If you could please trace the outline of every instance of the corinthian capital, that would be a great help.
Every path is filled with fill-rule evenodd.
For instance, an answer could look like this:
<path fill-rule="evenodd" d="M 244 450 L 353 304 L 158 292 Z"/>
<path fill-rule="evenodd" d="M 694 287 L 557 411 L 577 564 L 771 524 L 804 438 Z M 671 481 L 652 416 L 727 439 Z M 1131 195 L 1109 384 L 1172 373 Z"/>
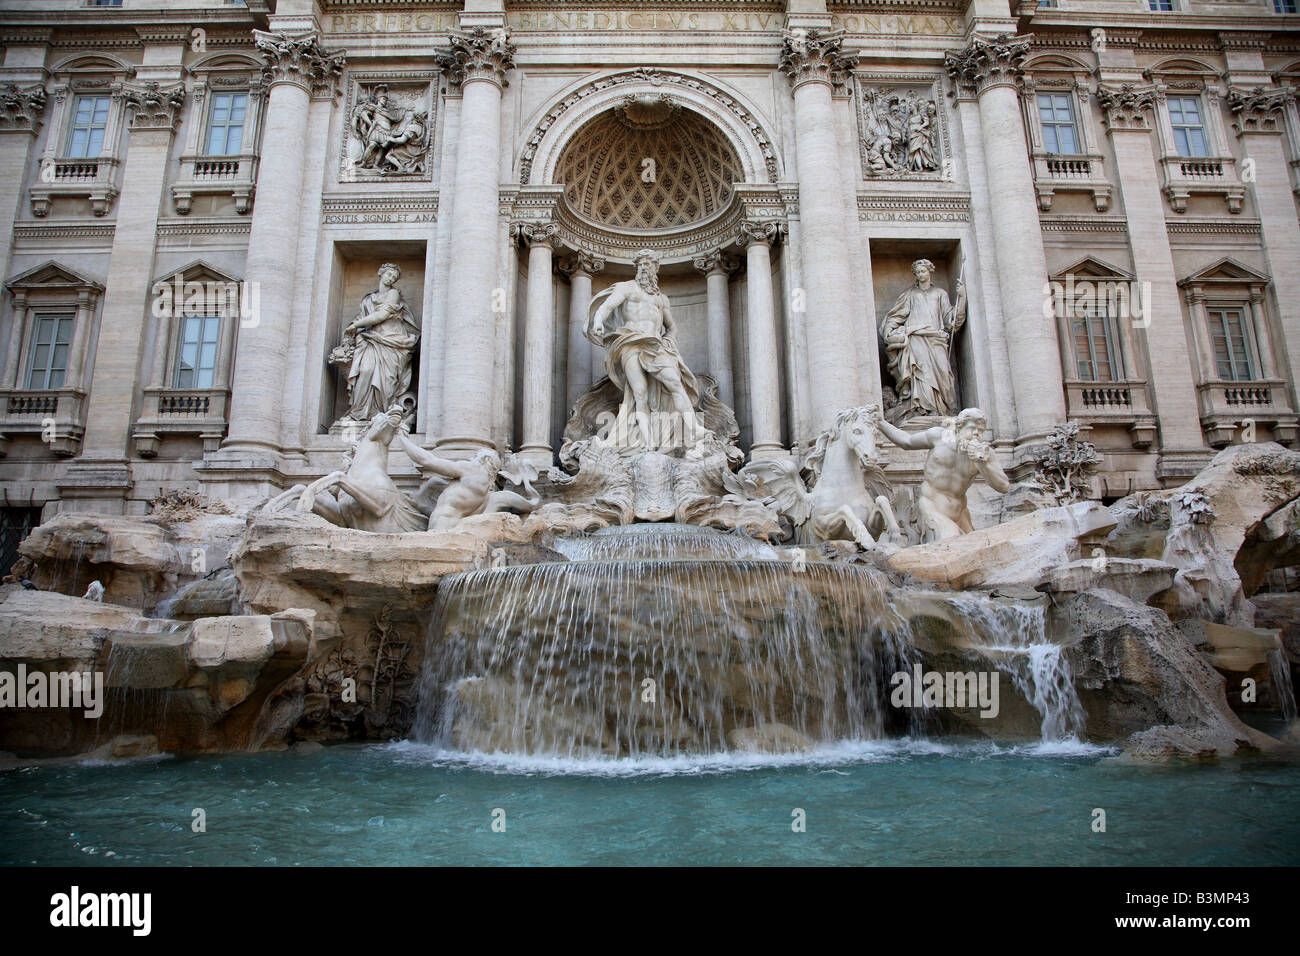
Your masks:
<path fill-rule="evenodd" d="M 1154 87 L 1124 84 L 1117 88 L 1099 86 L 1096 93 L 1096 98 L 1103 112 L 1103 119 L 1107 130 L 1149 130 L 1148 112 L 1154 109 L 1156 97 Z"/>
<path fill-rule="evenodd" d="M 341 73 L 346 63 L 346 56 L 342 51 L 331 52 L 322 47 L 316 34 L 311 32 L 294 35 L 254 30 L 256 46 L 264 59 L 263 74 L 268 84 L 293 83 L 310 92 L 323 85 L 331 86 Z"/>
<path fill-rule="evenodd" d="M 130 122 L 130 130 L 162 129 L 173 130 L 184 102 L 184 85 L 178 82 L 164 86 L 156 81 L 148 81 L 140 84 L 124 84 L 122 90 L 126 102 L 133 110 Z"/>
<path fill-rule="evenodd" d="M 1239 134 L 1258 132 L 1278 132 L 1281 128 L 1279 121 L 1291 93 L 1287 90 L 1264 88 L 1241 89 L 1233 87 L 1229 89 L 1226 97 L 1228 104 L 1234 115 L 1234 126 Z"/>
<path fill-rule="evenodd" d="M 823 32 L 816 30 L 795 29 L 784 33 L 779 69 L 788 75 L 794 89 L 807 82 L 822 82 L 834 87 L 843 85 L 847 79 L 847 74 L 858 64 L 858 56 L 841 53 L 844 31 Z"/>
<path fill-rule="evenodd" d="M 14 83 L 10 82 L 0 85 L 0 131 L 15 131 L 35 133 L 40 128 L 40 117 L 46 102 L 46 92 L 42 84 L 21 87 Z"/>
<path fill-rule="evenodd" d="M 743 247 L 747 247 L 751 244 L 757 242 L 773 245 L 784 235 L 787 230 L 786 224 L 778 220 L 768 220 L 762 221 L 746 220 L 741 222 L 738 235 L 736 241 Z"/>
<path fill-rule="evenodd" d="M 507 86 L 506 72 L 514 67 L 513 56 L 516 48 L 509 40 L 508 31 L 503 27 L 491 30 L 476 26 L 470 33 L 453 33 L 449 35 L 450 49 L 436 54 L 437 61 L 447 72 L 452 86 L 461 86 L 473 80 L 487 80 L 501 87 Z"/>
<path fill-rule="evenodd" d="M 737 262 L 726 254 L 719 248 L 693 259 L 693 268 L 706 275 L 720 271 L 726 273 L 733 271 L 737 266 Z"/>
<path fill-rule="evenodd" d="M 579 251 L 559 264 L 559 268 L 565 275 L 572 276 L 580 273 L 591 276 L 602 271 L 605 267 L 606 263 L 604 258 L 598 255 L 584 251 Z"/>
<path fill-rule="evenodd" d="M 1001 34 L 991 40 L 974 37 L 962 51 L 946 53 L 945 62 L 948 73 L 959 90 L 978 93 L 1002 85 L 1017 86 L 1023 73 L 1022 64 L 1029 52 L 1032 39 L 1029 35 L 1014 36 L 1010 34 Z"/>

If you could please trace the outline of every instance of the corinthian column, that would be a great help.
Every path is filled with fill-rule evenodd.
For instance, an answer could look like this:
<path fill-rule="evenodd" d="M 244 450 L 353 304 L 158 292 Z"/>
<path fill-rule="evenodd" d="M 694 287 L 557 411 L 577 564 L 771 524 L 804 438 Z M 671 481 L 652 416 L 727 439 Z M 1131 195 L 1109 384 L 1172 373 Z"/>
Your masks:
<path fill-rule="evenodd" d="M 708 361 L 710 372 L 718 383 L 718 397 L 729 408 L 734 409 L 733 374 L 732 370 L 729 289 L 729 274 L 737 265 L 719 249 L 694 260 L 694 267 L 706 275 Z"/>
<path fill-rule="evenodd" d="M 1234 126 L 1241 142 L 1243 155 L 1254 161 L 1254 176 L 1249 185 L 1261 223 L 1265 250 L 1280 312 L 1279 318 L 1285 341 L 1285 363 L 1296 398 L 1300 402 L 1300 270 L 1300 222 L 1297 218 L 1288 171 L 1283 112 L 1293 91 L 1257 89 L 1231 89 L 1227 100 L 1235 116 Z M 1268 333 L 1267 325 L 1261 325 L 1259 339 L 1263 351 Z"/>
<path fill-rule="evenodd" d="M 304 157 L 307 152 L 308 110 L 313 86 L 333 83 L 344 67 L 345 55 L 324 50 L 313 32 L 295 35 L 254 31 L 257 48 L 263 57 L 269 88 L 259 170 L 258 196 L 251 223 L 244 279 L 260 296 L 259 313 L 241 320 L 232 385 L 229 433 L 221 449 L 239 454 L 276 454 L 280 451 L 281 401 L 285 366 L 288 354 L 302 206 Z"/>
<path fill-rule="evenodd" d="M 991 40 L 973 38 L 964 50 L 946 55 L 947 70 L 960 91 L 977 95 L 989 200 L 996 198 L 997 213 L 993 218 L 993 234 L 1002 309 L 1005 321 L 1010 366 L 1016 370 L 1012 380 L 1019 440 L 1041 438 L 1066 417 L 1062 371 L 1055 322 L 1043 314 L 1043 299 L 1047 278 L 1047 266 L 1039 226 L 1037 201 L 1029 161 L 1017 86 L 1030 43 L 1030 38 L 1003 35 Z"/>
<path fill-rule="evenodd" d="M 747 345 L 750 405 L 752 424 L 751 458 L 777 457 L 785 454 L 781 438 L 779 366 L 771 264 L 771 247 L 781 235 L 783 224 L 775 221 L 759 222 L 743 222 L 738 240 L 746 248 L 747 282 Z M 850 338 L 840 343 L 839 355 L 855 355 Z"/>
<path fill-rule="evenodd" d="M 493 293 L 497 285 L 499 184 L 498 180 L 501 96 L 514 51 L 504 28 L 490 31 L 478 26 L 468 33 L 450 35 L 450 51 L 439 54 L 438 60 L 462 94 L 451 221 L 450 269 L 447 294 L 448 316 L 444 347 L 444 380 L 439 449 L 453 453 L 493 447 L 494 372 L 497 355 Z"/>
<path fill-rule="evenodd" d="M 31 152 L 41 126 L 41 118 L 47 98 L 43 82 L 9 83 L 0 84 L 0 168 L 10 170 L 11 174 L 0 177 L 0 221 L 13 222 L 17 217 L 23 189 L 23 178 L 17 171 L 27 169 Z M 8 265 L 9 255 L 12 244 L 12 229 L 0 230 L 0 276 L 8 279 L 10 272 Z"/>
<path fill-rule="evenodd" d="M 554 324 L 554 290 L 552 274 L 553 255 L 558 227 L 553 223 L 525 223 L 516 225 L 514 231 L 529 245 L 524 344 L 523 419 L 523 438 L 519 453 L 542 469 L 552 465 L 551 431 Z"/>
<path fill-rule="evenodd" d="M 569 410 L 573 407 L 577 400 L 593 383 L 593 356 L 591 344 L 585 337 L 585 328 L 592 296 L 592 275 L 603 270 L 605 263 L 603 258 L 584 252 L 579 253 L 562 263 L 560 269 L 570 276 L 570 294 L 566 378 L 566 394 Z"/>
<path fill-rule="evenodd" d="M 814 431 L 829 427 L 838 411 L 860 404 L 863 392 L 856 360 L 855 325 L 848 304 L 852 301 L 848 249 L 835 128 L 832 94 L 834 85 L 845 81 L 858 58 L 841 54 L 842 32 L 824 33 L 814 30 L 787 31 L 779 68 L 789 76 L 794 97 L 799 197 L 800 238 L 807 313 L 807 374 L 809 383 L 811 424 Z"/>
<path fill-rule="evenodd" d="M 1165 223 L 1164 202 L 1156 176 L 1157 167 L 1151 144 L 1151 128 L 1148 117 L 1156 102 L 1153 88 L 1124 85 L 1115 88 L 1099 85 L 1097 97 L 1116 158 L 1116 176 L 1124 207 L 1136 277 L 1143 292 L 1140 316 L 1119 316 L 1119 322 L 1135 322 L 1135 328 L 1143 331 L 1133 338 L 1144 344 L 1149 387 L 1159 422 L 1161 471 L 1176 467 L 1172 459 L 1198 453 L 1205 446 L 1196 397 L 1192 347 L 1188 343 L 1171 247 Z"/>
<path fill-rule="evenodd" d="M 135 406 L 152 277 L 150 273 L 155 252 L 157 225 L 172 138 L 185 97 L 182 83 L 150 81 L 122 86 L 121 93 L 131 114 L 129 143 L 118 206 L 95 359 L 79 468 L 95 462 L 124 462 Z"/>

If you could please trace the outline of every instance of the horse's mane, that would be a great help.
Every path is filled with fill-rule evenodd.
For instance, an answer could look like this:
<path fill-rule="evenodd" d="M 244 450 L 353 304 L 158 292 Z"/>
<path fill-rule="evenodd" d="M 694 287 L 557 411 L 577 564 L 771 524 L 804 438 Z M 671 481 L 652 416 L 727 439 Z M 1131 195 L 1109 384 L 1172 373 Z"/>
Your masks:
<path fill-rule="evenodd" d="M 875 430 L 874 421 L 870 420 L 870 405 L 840 410 L 832 425 L 817 436 L 803 463 L 803 470 L 807 472 L 806 485 L 811 490 L 819 480 L 826 453 L 830 445 L 840 434 L 845 425 L 860 417 L 867 417 L 869 425 Z M 872 497 L 889 494 L 890 486 L 882 466 L 878 461 L 858 456 L 863 469 L 863 478 L 866 489 Z"/>

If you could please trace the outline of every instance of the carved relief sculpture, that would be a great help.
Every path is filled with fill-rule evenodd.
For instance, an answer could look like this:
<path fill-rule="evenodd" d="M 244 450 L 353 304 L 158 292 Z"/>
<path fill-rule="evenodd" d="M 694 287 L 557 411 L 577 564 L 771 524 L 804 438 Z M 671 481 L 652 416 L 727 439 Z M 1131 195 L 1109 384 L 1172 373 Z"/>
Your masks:
<path fill-rule="evenodd" d="M 352 166 L 384 174 L 422 174 L 426 172 L 427 150 L 430 135 L 428 110 L 420 108 L 420 102 L 397 102 L 385 83 L 359 90 L 359 101 L 350 114 L 350 128 L 355 139 Z"/>
<path fill-rule="evenodd" d="M 347 367 L 349 406 L 344 421 L 367 422 L 376 414 L 398 404 L 413 410 L 415 401 L 410 392 L 413 353 L 419 338 L 419 326 L 396 284 L 402 274 L 399 266 L 386 262 L 379 270 L 380 287 L 363 298 L 356 317 L 345 329 L 343 340 L 330 354 L 330 363 Z"/>
<path fill-rule="evenodd" d="M 902 177 L 938 172 L 941 164 L 940 130 L 938 110 L 934 100 L 921 98 L 915 91 L 887 90 L 876 87 L 867 87 L 862 90 L 862 145 L 865 157 L 866 174 L 871 177 Z"/>
<path fill-rule="evenodd" d="M 894 379 L 898 403 L 889 412 L 890 420 L 897 423 L 914 415 L 949 415 L 955 411 L 957 400 L 955 378 L 951 364 L 951 348 L 954 337 L 964 323 L 966 314 L 966 300 L 963 281 L 957 280 L 956 303 L 950 302 L 947 291 L 932 285 L 933 263 L 927 259 L 918 259 L 911 266 L 917 281 L 901 294 L 882 322 L 881 333 L 888 358 L 888 368 Z"/>

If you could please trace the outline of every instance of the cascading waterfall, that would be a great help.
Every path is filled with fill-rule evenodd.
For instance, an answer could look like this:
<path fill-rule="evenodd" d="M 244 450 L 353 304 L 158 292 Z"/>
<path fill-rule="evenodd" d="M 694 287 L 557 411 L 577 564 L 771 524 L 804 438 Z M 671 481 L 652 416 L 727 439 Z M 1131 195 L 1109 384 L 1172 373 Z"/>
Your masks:
<path fill-rule="evenodd" d="M 952 598 L 953 604 L 970 623 L 967 635 L 971 645 L 976 648 L 1003 673 L 1008 675 L 1017 689 L 1041 716 L 1041 733 L 1043 741 L 1056 741 L 1081 736 L 1084 725 L 1084 712 L 1074 687 L 1072 671 L 1060 645 L 1048 639 L 1044 607 L 1028 603 L 1006 604 L 965 595 Z"/>
<path fill-rule="evenodd" d="M 923 733 L 933 714 L 890 706 L 889 677 L 920 663 L 911 620 L 899 611 L 888 578 L 872 567 L 848 563 L 785 561 L 771 546 L 740 535 L 689 526 L 662 524 L 612 528 L 556 540 L 554 548 L 571 560 L 464 572 L 443 578 L 429 627 L 413 737 L 449 749 L 568 756 L 671 756 L 722 752 L 756 736 L 777 748 Z M 1059 739 L 1081 726 L 1081 712 L 1060 650 L 1047 641 L 1041 608 L 1009 608 L 987 599 L 953 597 L 953 607 L 969 625 L 973 641 L 1042 713 L 1044 738 Z"/>
<path fill-rule="evenodd" d="M 1285 652 L 1281 647 L 1270 650 L 1267 656 L 1271 683 L 1283 717 L 1288 726 L 1297 720 L 1297 703 L 1291 675 L 1291 668 Z"/>

